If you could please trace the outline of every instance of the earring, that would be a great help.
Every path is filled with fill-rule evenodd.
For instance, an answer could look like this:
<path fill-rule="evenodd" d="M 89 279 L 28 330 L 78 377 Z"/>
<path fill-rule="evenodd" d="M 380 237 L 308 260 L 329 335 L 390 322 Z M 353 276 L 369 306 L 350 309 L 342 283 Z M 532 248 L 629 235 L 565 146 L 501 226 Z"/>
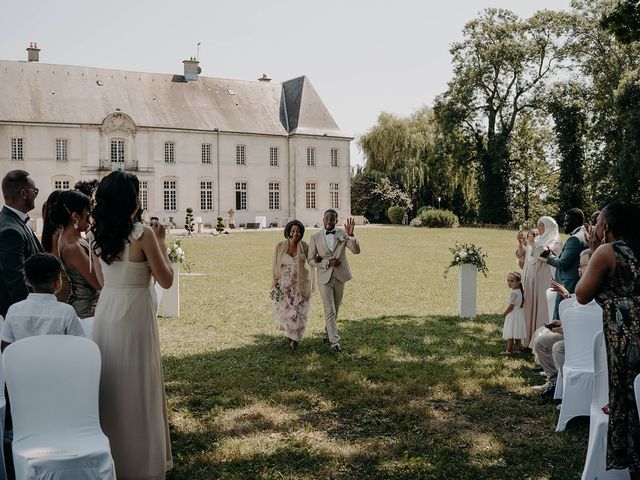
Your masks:
<path fill-rule="evenodd" d="M 79 227 L 79 223 L 77 219 L 74 224 L 74 227 L 77 231 Z"/>

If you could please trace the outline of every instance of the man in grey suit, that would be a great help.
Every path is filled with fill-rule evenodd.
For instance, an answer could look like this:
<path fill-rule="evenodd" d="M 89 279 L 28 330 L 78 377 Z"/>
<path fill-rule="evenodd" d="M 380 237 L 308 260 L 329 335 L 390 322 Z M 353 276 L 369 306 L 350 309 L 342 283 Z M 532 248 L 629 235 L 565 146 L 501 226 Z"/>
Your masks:
<path fill-rule="evenodd" d="M 8 309 L 13 304 L 25 299 L 29 293 L 26 283 L 24 264 L 27 258 L 36 253 L 44 251 L 34 232 L 27 223 L 29 219 L 27 213 L 32 210 L 39 191 L 34 182 L 26 171 L 20 170 L 14 170 L 7 173 L 2 181 L 2 192 L 5 204 L 0 213 L 0 315 L 5 316 Z"/>
<path fill-rule="evenodd" d="M 323 229 L 313 235 L 309 241 L 308 262 L 312 267 L 317 267 L 317 277 L 318 289 L 324 306 L 326 335 L 333 351 L 340 352 L 340 338 L 337 331 L 336 321 L 344 290 L 344 283 L 349 281 L 352 277 L 347 258 L 346 249 L 350 250 L 355 254 L 360 254 L 360 247 L 358 241 L 353 234 L 356 221 L 352 218 L 347 219 L 344 230 L 336 227 L 338 214 L 333 208 L 324 212 L 323 223 Z"/>
<path fill-rule="evenodd" d="M 550 265 L 556 268 L 555 276 L 555 280 L 566 288 L 570 294 L 574 293 L 579 277 L 578 272 L 580 252 L 588 247 L 585 237 L 585 233 L 583 225 L 585 220 L 582 210 L 574 208 L 567 211 L 564 218 L 563 229 L 564 233 L 570 235 L 565 243 L 559 256 L 555 256 L 548 249 L 540 255 L 546 258 L 546 262 Z M 559 320 L 559 304 L 563 298 L 560 294 L 557 294 L 553 316 L 552 320 Z"/>

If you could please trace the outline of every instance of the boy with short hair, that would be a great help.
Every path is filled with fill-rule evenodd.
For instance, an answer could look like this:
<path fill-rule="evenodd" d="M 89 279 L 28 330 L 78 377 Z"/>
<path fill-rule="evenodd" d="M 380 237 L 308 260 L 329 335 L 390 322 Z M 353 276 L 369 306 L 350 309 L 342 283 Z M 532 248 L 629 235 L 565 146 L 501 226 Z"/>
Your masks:
<path fill-rule="evenodd" d="M 7 312 L 2 332 L 2 340 L 0 347 L 2 351 L 10 344 L 23 338 L 39 335 L 55 335 L 66 334 L 87 337 L 73 307 L 67 304 L 57 301 L 55 294 L 61 287 L 61 262 L 54 256 L 47 253 L 37 253 L 28 258 L 25 263 L 25 272 L 28 284 L 33 290 L 26 299 L 12 305 Z"/>

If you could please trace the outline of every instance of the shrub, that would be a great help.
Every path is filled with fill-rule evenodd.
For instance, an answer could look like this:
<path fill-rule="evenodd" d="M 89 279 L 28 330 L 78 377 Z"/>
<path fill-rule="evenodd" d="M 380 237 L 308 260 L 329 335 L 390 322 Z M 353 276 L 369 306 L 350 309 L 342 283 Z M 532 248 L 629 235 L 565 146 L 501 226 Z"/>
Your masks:
<path fill-rule="evenodd" d="M 431 209 L 422 212 L 419 216 L 422 226 L 436 228 L 454 228 L 459 226 L 458 217 L 453 212 L 446 210 Z"/>
<path fill-rule="evenodd" d="M 392 224 L 405 224 L 407 216 L 406 209 L 401 206 L 392 206 L 388 208 L 387 213 L 389 219 Z"/>
<path fill-rule="evenodd" d="M 425 205 L 421 207 L 420 207 L 417 212 L 416 217 L 420 217 L 420 215 L 424 212 L 432 210 L 435 210 L 435 207 L 429 205 Z"/>

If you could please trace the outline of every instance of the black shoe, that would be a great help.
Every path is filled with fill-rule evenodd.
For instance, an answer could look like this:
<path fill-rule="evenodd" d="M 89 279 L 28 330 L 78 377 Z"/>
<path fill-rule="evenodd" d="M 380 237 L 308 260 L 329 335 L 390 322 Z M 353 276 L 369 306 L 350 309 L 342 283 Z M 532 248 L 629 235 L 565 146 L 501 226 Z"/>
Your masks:
<path fill-rule="evenodd" d="M 341 352 L 341 348 L 339 344 L 337 344 L 331 347 L 332 349 L 333 350 L 338 353 Z"/>
<path fill-rule="evenodd" d="M 330 343 L 328 336 L 323 336 L 323 340 L 322 338 L 323 343 L 328 343 L 326 344 Z"/>
<path fill-rule="evenodd" d="M 540 366 L 538 366 L 536 365 L 529 370 L 532 372 L 542 372 L 543 370 L 544 369 Z"/>
<path fill-rule="evenodd" d="M 554 398 L 555 388 L 555 384 L 551 384 L 545 389 L 540 393 L 540 399 L 542 404 L 551 403 L 553 402 Z"/>

